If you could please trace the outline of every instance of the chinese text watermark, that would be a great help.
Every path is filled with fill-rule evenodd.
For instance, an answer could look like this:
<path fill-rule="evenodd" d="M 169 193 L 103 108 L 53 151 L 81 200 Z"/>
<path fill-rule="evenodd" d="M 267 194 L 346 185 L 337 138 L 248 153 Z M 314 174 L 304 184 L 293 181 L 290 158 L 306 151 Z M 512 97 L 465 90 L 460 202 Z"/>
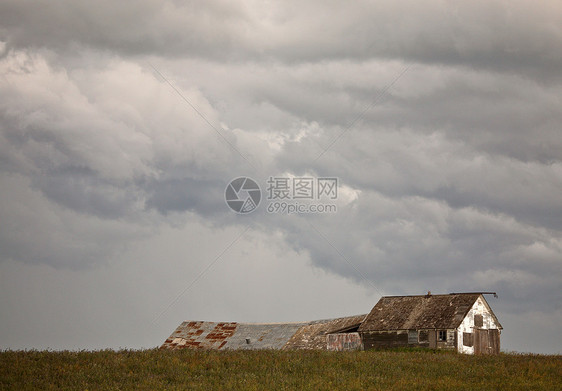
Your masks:
<path fill-rule="evenodd" d="M 269 213 L 296 214 L 319 213 L 337 213 L 337 204 L 328 202 L 338 199 L 338 177 L 312 177 L 270 176 L 266 182 L 266 193 L 268 204 L 265 209 Z M 227 186 L 225 193 L 225 199 L 228 206 L 237 213 L 242 214 L 250 213 L 258 207 L 262 196 L 260 187 L 257 182 L 247 177 L 240 177 L 232 180 Z"/>

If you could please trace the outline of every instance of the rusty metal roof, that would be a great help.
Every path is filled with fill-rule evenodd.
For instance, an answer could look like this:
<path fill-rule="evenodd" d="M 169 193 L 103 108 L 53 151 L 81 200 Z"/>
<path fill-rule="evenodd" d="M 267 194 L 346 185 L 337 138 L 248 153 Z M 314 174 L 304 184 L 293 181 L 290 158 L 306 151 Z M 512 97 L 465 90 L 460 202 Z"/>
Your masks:
<path fill-rule="evenodd" d="M 195 349 L 221 349 L 227 342 L 228 338 L 232 336 L 237 327 L 237 323 L 227 322 L 218 323 L 214 322 L 191 321 L 189 322 L 183 322 L 170 336 L 161 347 L 163 348 L 178 349 L 184 348 Z"/>
<path fill-rule="evenodd" d="M 227 343 L 223 348 L 228 349 L 282 349 L 287 342 L 305 323 L 284 323 L 262 324 L 240 323 L 234 336 L 228 339 Z"/>
<path fill-rule="evenodd" d="M 160 348 L 177 349 L 203 349 L 207 350 L 232 349 L 281 349 L 300 327 L 309 323 L 306 322 L 296 323 L 274 323 L 264 324 L 252 323 L 185 321 L 179 326 L 164 343 Z"/>
<path fill-rule="evenodd" d="M 480 295 L 479 293 L 472 293 L 464 294 L 406 296 L 390 296 L 382 297 L 368 315 L 358 331 L 372 331 L 422 329 L 449 329 L 458 327 L 468 312 Z"/>

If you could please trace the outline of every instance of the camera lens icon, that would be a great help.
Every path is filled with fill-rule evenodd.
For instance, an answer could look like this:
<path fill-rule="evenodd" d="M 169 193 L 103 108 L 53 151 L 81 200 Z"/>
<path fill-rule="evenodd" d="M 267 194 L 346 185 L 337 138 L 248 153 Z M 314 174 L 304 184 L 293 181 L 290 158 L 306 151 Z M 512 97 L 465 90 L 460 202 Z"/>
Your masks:
<path fill-rule="evenodd" d="M 241 214 L 245 214 L 250 213 L 258 207 L 261 200 L 261 190 L 258 184 L 253 179 L 246 177 L 239 177 L 232 180 L 227 186 L 225 190 L 225 200 L 228 206 L 235 212 Z"/>

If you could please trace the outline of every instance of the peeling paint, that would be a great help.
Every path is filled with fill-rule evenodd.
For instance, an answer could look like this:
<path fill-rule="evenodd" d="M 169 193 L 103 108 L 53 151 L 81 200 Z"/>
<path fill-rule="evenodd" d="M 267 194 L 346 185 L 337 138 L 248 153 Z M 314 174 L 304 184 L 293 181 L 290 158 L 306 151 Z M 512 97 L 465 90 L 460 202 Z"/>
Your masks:
<path fill-rule="evenodd" d="M 362 339 L 359 333 L 355 332 L 351 333 L 347 333 L 329 334 L 327 337 L 327 350 L 332 351 L 342 351 L 359 350 L 363 350 L 363 346 Z"/>

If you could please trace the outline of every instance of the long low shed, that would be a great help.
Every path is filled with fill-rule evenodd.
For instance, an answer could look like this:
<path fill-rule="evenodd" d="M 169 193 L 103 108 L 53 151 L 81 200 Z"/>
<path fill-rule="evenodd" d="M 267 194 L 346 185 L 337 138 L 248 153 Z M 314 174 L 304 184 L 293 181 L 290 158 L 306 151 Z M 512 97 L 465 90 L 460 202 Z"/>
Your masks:
<path fill-rule="evenodd" d="M 170 336 L 161 347 L 167 349 L 210 349 L 214 350 L 237 349 L 251 350 L 256 349 L 275 349 L 279 350 L 300 349 L 327 349 L 327 336 L 333 332 L 353 326 L 357 329 L 366 315 L 361 315 L 306 322 L 288 323 L 251 323 L 188 321 L 182 323 Z M 356 348 L 361 349 L 362 345 Z"/>

